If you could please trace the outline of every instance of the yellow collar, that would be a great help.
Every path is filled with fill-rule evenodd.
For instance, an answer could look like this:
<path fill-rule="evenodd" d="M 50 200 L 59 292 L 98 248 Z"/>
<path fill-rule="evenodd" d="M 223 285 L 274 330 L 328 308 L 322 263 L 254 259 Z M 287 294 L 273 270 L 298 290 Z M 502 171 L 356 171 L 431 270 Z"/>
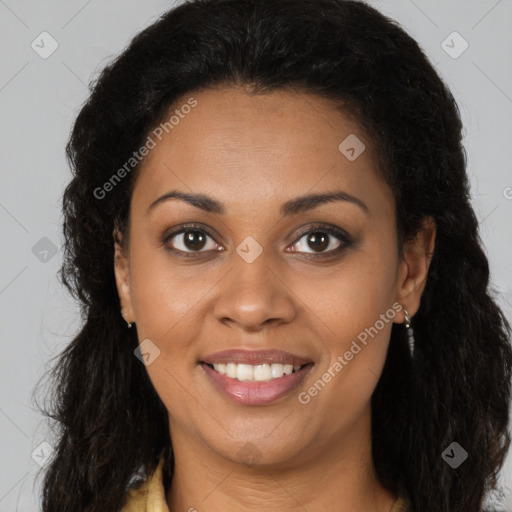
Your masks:
<path fill-rule="evenodd" d="M 166 502 L 162 476 L 165 457 L 162 455 L 154 472 L 149 478 L 135 489 L 130 489 L 127 494 L 127 502 L 120 512 L 169 512 Z"/>

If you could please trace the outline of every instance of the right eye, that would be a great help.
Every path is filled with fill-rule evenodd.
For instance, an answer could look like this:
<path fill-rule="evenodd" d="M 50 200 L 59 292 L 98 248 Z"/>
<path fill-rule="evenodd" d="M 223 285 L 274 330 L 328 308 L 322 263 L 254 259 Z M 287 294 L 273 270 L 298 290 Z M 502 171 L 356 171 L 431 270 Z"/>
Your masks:
<path fill-rule="evenodd" d="M 191 256 L 195 253 L 206 252 L 209 250 L 214 250 L 217 245 L 214 241 L 213 236 L 205 229 L 196 225 L 190 225 L 186 226 L 182 226 L 176 231 L 166 234 L 163 242 L 166 247 L 174 254 L 187 257 Z M 208 248 L 208 237 L 213 241 Z M 202 250 L 207 246 L 206 250 Z"/>

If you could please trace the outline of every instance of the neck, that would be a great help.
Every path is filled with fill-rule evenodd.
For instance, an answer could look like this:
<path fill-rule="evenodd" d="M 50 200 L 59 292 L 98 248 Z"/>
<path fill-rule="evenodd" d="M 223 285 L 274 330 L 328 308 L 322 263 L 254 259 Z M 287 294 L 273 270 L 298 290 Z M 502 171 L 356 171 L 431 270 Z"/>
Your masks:
<path fill-rule="evenodd" d="M 290 459 L 271 463 L 259 464 L 257 459 L 253 465 L 238 463 L 221 456 L 202 441 L 175 425 L 171 425 L 175 470 L 172 483 L 166 497 L 170 512 L 212 510 L 236 511 L 256 508 L 261 511 L 285 512 L 311 510 L 334 510 L 341 512 L 390 512 L 396 497 L 381 485 L 376 475 L 371 454 L 371 417 L 369 408 L 348 431 L 340 432 L 337 439 L 320 439 Z"/>

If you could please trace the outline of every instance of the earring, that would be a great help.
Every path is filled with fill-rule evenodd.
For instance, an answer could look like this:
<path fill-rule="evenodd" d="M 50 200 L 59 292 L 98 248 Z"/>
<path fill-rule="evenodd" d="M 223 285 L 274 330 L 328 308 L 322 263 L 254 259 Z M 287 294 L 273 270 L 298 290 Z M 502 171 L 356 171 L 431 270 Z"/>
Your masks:
<path fill-rule="evenodd" d="M 412 359 L 414 355 L 415 343 L 413 332 L 413 330 L 411 326 L 411 318 L 406 308 L 404 306 L 403 311 L 404 309 L 404 315 L 405 319 L 404 323 L 406 330 L 407 328 L 408 341 L 411 357 Z"/>
<path fill-rule="evenodd" d="M 132 323 L 130 322 L 126 319 L 126 315 L 123 309 L 121 312 L 121 313 L 123 317 L 127 324 L 127 327 L 130 328 L 132 327 Z"/>

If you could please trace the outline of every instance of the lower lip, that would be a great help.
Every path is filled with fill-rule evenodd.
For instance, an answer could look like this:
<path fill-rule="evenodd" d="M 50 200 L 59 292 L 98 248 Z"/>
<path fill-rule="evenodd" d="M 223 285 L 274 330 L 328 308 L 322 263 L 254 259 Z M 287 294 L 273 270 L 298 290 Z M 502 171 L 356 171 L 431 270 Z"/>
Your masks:
<path fill-rule="evenodd" d="M 241 381 L 230 378 L 216 371 L 204 363 L 200 363 L 206 374 L 217 388 L 229 398 L 237 403 L 247 405 L 262 405 L 271 403 L 287 395 L 299 385 L 313 366 L 312 363 L 306 365 L 296 372 L 291 374 L 286 374 L 279 378 L 274 379 L 270 381 L 259 382 L 251 381 Z"/>

